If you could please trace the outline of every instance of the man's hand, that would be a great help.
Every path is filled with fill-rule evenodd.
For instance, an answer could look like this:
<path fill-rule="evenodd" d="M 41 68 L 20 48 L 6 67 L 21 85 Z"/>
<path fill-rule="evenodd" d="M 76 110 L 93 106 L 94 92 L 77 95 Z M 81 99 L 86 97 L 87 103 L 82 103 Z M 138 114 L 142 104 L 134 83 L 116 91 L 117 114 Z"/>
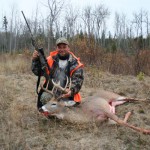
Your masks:
<path fill-rule="evenodd" d="M 37 50 L 34 50 L 32 57 L 32 60 L 34 60 L 38 58 L 39 56 L 39 54 Z"/>
<path fill-rule="evenodd" d="M 63 93 L 62 98 L 67 98 L 71 96 L 71 90 L 67 88 L 66 90 L 66 94 L 64 94 Z"/>

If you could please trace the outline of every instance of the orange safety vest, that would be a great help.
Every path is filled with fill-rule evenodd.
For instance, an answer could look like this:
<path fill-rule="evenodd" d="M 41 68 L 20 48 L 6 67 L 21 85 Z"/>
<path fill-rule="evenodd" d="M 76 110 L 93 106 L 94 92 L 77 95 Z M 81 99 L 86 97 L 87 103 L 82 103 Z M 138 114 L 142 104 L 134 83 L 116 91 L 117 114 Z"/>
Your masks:
<path fill-rule="evenodd" d="M 53 61 L 54 63 L 53 56 L 56 56 L 58 53 L 57 49 L 56 51 L 50 52 L 50 56 L 48 57 L 47 58 L 48 66 L 49 64 L 50 68 L 53 66 Z M 70 54 L 77 60 L 78 64 L 78 66 L 72 70 L 70 72 L 70 78 L 74 72 L 79 68 L 84 66 L 80 61 L 80 59 L 76 57 L 73 53 L 69 51 Z M 81 97 L 80 93 L 78 93 L 74 95 L 74 101 L 77 102 L 81 102 Z M 49 74 L 50 73 L 47 69 L 47 73 Z"/>

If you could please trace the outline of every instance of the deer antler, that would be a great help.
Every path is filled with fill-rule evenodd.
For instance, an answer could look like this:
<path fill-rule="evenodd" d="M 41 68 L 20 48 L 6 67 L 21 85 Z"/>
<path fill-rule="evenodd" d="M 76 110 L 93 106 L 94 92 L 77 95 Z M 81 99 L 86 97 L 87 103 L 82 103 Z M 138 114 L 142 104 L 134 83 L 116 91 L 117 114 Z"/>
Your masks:
<path fill-rule="evenodd" d="M 65 93 L 68 86 L 69 90 L 71 87 L 71 77 L 69 82 L 69 79 L 68 81 L 68 76 L 67 79 L 66 84 L 64 88 L 60 86 L 60 82 L 56 83 L 52 80 L 52 82 L 55 88 L 59 89 Z M 69 87 L 68 84 L 68 82 L 69 83 Z"/>
<path fill-rule="evenodd" d="M 46 88 L 45 88 L 41 85 L 40 85 L 43 90 L 48 93 L 54 95 L 52 91 L 51 91 Z"/>
<path fill-rule="evenodd" d="M 69 90 L 71 87 L 71 79 L 70 77 L 70 81 L 69 81 L 67 75 L 66 77 L 67 79 L 66 84 L 64 88 L 60 86 L 60 81 L 57 83 L 56 84 L 52 78 L 53 87 L 51 91 L 49 89 L 48 91 L 49 80 L 45 89 L 43 86 L 44 85 L 40 85 L 42 89 L 46 92 L 50 94 L 54 97 L 55 96 L 54 93 L 54 89 L 57 89 L 55 90 L 59 89 L 63 92 L 65 93 L 68 86 Z M 61 97 L 60 95 L 56 100 L 58 101 Z M 69 82 L 69 86 L 68 85 Z"/>

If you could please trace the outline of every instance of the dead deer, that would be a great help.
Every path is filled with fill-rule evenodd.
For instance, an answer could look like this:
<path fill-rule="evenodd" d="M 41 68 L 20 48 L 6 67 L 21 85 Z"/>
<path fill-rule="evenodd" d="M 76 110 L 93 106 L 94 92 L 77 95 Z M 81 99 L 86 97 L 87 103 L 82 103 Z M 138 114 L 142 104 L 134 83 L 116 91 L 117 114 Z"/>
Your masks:
<path fill-rule="evenodd" d="M 56 116 L 57 118 L 66 120 L 72 122 L 86 123 L 89 122 L 102 122 L 108 120 L 109 118 L 114 121 L 120 125 L 128 127 L 136 131 L 146 134 L 150 134 L 150 130 L 137 127 L 133 125 L 128 124 L 127 121 L 129 117 L 131 114 L 131 112 L 128 112 L 125 116 L 124 120 L 119 119 L 115 113 L 115 107 L 118 105 L 120 105 L 127 102 L 141 102 L 146 100 L 139 100 L 132 98 L 123 97 L 119 95 L 112 92 L 101 90 L 95 95 L 91 96 L 90 96 L 84 99 L 82 103 L 77 107 L 67 107 L 65 106 L 65 102 L 61 101 L 58 101 L 58 99 L 53 99 L 55 100 L 50 101 L 45 105 L 42 107 L 42 111 L 48 112 L 47 113 L 51 116 Z M 60 85 L 53 82 L 55 88 L 57 88 L 65 92 L 65 88 L 60 87 Z M 53 92 L 46 89 L 42 87 L 45 91 L 51 94 L 53 94 Z"/>

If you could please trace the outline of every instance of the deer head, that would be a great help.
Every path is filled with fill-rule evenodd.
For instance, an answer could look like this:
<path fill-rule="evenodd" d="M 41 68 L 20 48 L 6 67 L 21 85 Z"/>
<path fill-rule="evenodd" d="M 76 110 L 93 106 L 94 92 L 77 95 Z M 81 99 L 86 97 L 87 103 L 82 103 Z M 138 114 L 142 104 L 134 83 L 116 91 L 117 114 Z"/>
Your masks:
<path fill-rule="evenodd" d="M 42 85 L 40 85 L 43 90 L 48 93 L 52 95 L 53 96 L 52 98 L 46 105 L 42 106 L 42 109 L 41 107 L 40 112 L 48 112 L 48 115 L 51 115 L 61 112 L 65 105 L 65 102 L 59 100 L 62 98 L 62 95 L 61 95 L 58 97 L 57 98 L 54 92 L 54 90 L 58 90 L 63 92 L 61 93 L 66 93 L 66 89 L 69 88 L 70 90 L 71 84 L 71 80 L 70 78 L 70 82 L 67 76 L 66 78 L 67 78 L 66 84 L 64 88 L 60 86 L 60 82 L 57 83 L 56 84 L 52 78 L 53 87 L 52 90 L 49 90 L 48 88 L 49 80 L 47 85 L 45 89 Z"/>

